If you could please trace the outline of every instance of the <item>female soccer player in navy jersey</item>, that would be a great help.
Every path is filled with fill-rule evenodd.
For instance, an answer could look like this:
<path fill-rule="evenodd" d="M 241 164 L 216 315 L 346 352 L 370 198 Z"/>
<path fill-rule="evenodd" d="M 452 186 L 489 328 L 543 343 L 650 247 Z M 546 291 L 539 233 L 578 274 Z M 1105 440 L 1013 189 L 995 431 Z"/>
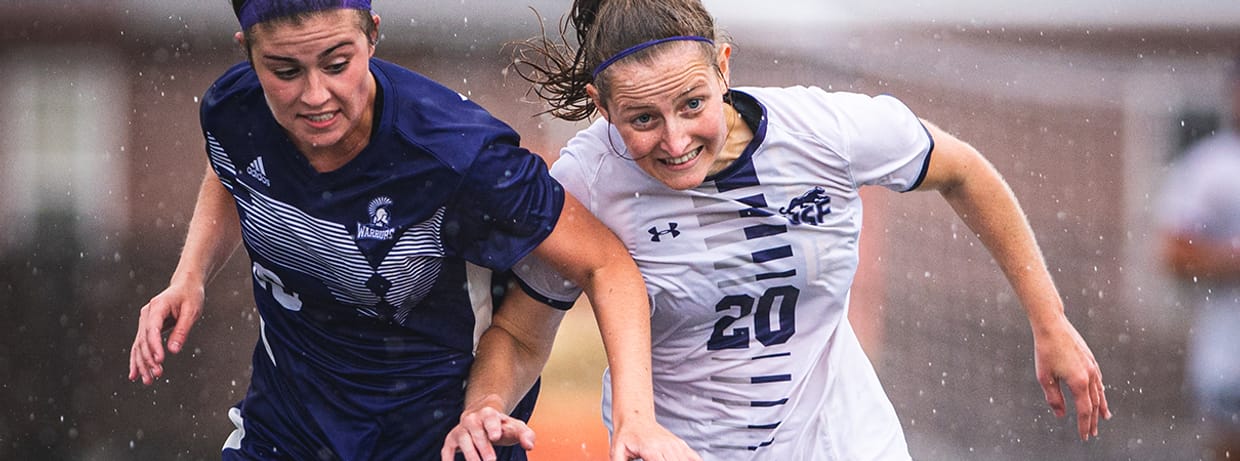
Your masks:
<path fill-rule="evenodd" d="M 203 309 L 205 285 L 241 243 L 252 260 L 254 294 L 261 320 L 249 391 L 228 415 L 237 428 L 224 444 L 223 459 L 434 460 L 463 409 L 465 382 L 476 351 L 485 358 L 488 345 L 478 345 L 479 335 L 491 322 L 515 333 L 510 337 L 537 359 L 510 365 L 539 371 L 563 313 L 543 306 L 520 306 L 491 313 L 490 276 L 531 253 L 545 259 L 583 287 L 595 305 L 605 344 L 613 354 L 618 386 L 627 390 L 616 416 L 634 438 L 688 454 L 688 448 L 655 423 L 650 389 L 648 303 L 640 274 L 618 241 L 552 178 L 541 159 L 518 146 L 518 134 L 464 97 L 410 70 L 373 58 L 379 23 L 367 0 L 233 0 L 242 31 L 235 36 L 249 58 L 226 72 L 207 91 L 199 112 L 209 161 L 181 257 L 169 286 L 143 307 L 130 359 L 130 379 L 149 385 L 162 375 L 165 353 L 160 330 L 166 319 L 177 319 L 166 348 L 173 354 L 185 348 L 188 333 Z M 528 418 L 533 392 L 521 404 L 504 409 L 518 418 Z M 500 459 L 526 459 L 521 446 L 500 451 Z M 527 449 L 533 438 L 518 440 Z"/>
<path fill-rule="evenodd" d="M 730 44 L 718 37 L 711 17 L 698 0 L 577 0 L 569 17 L 577 40 L 536 40 L 530 50 L 549 59 L 522 59 L 524 72 L 558 117 L 576 121 L 599 113 L 602 117 L 569 141 L 551 173 L 625 243 L 645 278 L 652 300 L 653 369 L 657 420 L 709 460 L 820 460 L 909 459 L 908 449 L 897 417 L 845 316 L 857 262 L 861 215 L 860 186 L 877 185 L 900 191 L 937 190 L 990 250 L 1024 306 L 1035 340 L 1037 378 L 1053 411 L 1065 414 L 1062 382 L 1073 392 L 1080 438 L 1096 435 L 1099 418 L 1109 416 L 1100 370 L 1090 349 L 1064 315 L 1064 307 L 1017 201 L 997 171 L 971 146 L 919 118 L 896 98 L 824 91 L 815 87 L 729 88 Z M 572 301 L 577 293 L 530 259 L 516 265 L 516 273 L 531 290 L 554 301 Z M 453 435 L 478 433 L 470 424 L 496 424 L 506 418 L 492 411 L 486 418 L 466 413 Z M 512 402 L 521 394 L 497 386 L 474 391 Z M 605 381 L 604 405 L 617 403 Z M 469 446 L 470 440 L 449 437 L 449 444 Z M 512 433 L 529 430 L 514 423 Z"/>

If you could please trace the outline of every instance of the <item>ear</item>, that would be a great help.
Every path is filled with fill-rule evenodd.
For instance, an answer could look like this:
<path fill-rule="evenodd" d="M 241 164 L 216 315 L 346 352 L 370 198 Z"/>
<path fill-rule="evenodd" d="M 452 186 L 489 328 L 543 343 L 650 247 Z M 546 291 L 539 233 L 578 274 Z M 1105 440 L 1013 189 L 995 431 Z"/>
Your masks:
<path fill-rule="evenodd" d="M 586 85 L 586 91 L 588 96 L 605 120 L 610 121 L 609 115 L 604 104 L 600 97 L 600 94 L 597 88 L 591 83 Z"/>
<path fill-rule="evenodd" d="M 380 16 L 376 14 L 372 14 L 373 28 L 372 33 L 370 37 L 368 37 L 370 45 L 370 55 L 373 57 L 376 45 L 378 41 L 379 37 L 379 26 L 381 21 Z"/>
<path fill-rule="evenodd" d="M 733 49 L 732 44 L 724 42 L 718 45 L 717 56 L 717 65 L 723 78 L 723 81 L 725 89 L 730 87 L 730 59 Z"/>
<path fill-rule="evenodd" d="M 234 39 L 237 44 L 244 50 L 246 47 L 246 42 L 245 37 L 243 32 L 239 31 L 234 34 Z"/>

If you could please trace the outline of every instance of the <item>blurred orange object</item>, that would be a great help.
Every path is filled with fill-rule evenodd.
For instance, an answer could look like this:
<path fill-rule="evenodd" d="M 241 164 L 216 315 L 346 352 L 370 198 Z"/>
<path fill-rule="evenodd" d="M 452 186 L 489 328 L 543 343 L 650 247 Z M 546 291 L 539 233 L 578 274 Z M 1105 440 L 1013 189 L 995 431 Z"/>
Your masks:
<path fill-rule="evenodd" d="M 581 392 L 561 393 L 544 392 L 540 398 L 530 423 L 536 434 L 535 449 L 528 453 L 529 461 L 566 461 L 570 460 L 591 461 L 607 461 L 609 438 L 600 416 L 598 391 L 594 393 Z"/>
<path fill-rule="evenodd" d="M 529 425 L 536 431 L 535 449 L 528 453 L 529 461 L 608 461 L 609 436 L 601 418 L 601 381 L 606 359 L 591 308 L 583 296 L 580 301 L 567 313 L 560 327 L 552 354 L 542 376 L 542 388 Z"/>

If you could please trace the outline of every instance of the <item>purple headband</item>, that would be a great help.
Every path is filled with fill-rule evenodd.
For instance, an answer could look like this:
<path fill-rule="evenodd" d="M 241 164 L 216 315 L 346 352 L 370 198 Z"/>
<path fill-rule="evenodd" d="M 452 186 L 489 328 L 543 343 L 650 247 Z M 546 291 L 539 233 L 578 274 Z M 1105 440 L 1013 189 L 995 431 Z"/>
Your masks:
<path fill-rule="evenodd" d="M 327 10 L 332 9 L 355 9 L 367 11 L 371 10 L 371 0 L 340 0 L 333 2 L 295 2 L 301 5 L 295 6 L 286 4 L 282 5 L 280 0 L 247 0 L 236 12 L 242 30 L 247 30 L 254 25 L 286 14 Z"/>
<path fill-rule="evenodd" d="M 713 40 L 699 36 L 675 36 L 644 42 L 630 47 L 618 53 L 597 66 L 592 73 L 592 78 L 596 78 L 605 69 L 620 60 L 635 53 L 652 46 L 672 41 L 698 41 L 713 44 Z"/>

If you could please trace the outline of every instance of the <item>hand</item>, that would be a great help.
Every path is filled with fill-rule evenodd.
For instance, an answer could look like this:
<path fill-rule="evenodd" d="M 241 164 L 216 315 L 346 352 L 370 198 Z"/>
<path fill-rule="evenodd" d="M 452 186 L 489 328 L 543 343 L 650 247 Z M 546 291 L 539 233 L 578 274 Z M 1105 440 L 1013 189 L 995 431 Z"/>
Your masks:
<path fill-rule="evenodd" d="M 448 433 L 441 454 L 442 461 L 452 461 L 456 452 L 461 452 L 467 461 L 493 461 L 497 459 L 493 445 L 507 446 L 519 443 L 526 450 L 534 449 L 535 433 L 524 422 L 501 411 L 498 397 L 488 397 L 464 411 L 457 426 Z"/>
<path fill-rule="evenodd" d="M 129 378 L 131 382 L 141 378 L 143 385 L 150 385 L 163 374 L 162 364 L 165 358 L 162 334 L 166 323 L 175 320 L 175 326 L 168 337 L 167 346 L 168 351 L 175 354 L 182 350 L 193 325 L 200 316 L 205 296 L 202 288 L 197 289 L 172 285 L 150 300 L 146 305 L 142 307 L 134 343 L 130 351 Z"/>
<path fill-rule="evenodd" d="M 695 452 L 681 439 L 654 421 L 637 425 L 629 424 L 622 428 L 618 426 L 613 436 L 610 457 L 610 461 L 627 461 L 635 459 L 641 459 L 647 461 L 672 461 L 679 460 L 702 461 L 701 457 Z"/>
<path fill-rule="evenodd" d="M 1063 417 L 1066 413 L 1065 398 L 1059 384 L 1064 381 L 1073 396 L 1076 409 L 1079 434 L 1082 440 L 1097 436 L 1100 417 L 1110 420 L 1111 416 L 1105 395 L 1105 389 L 1099 367 L 1092 352 L 1075 328 L 1062 316 L 1060 321 L 1043 332 L 1035 332 L 1035 365 L 1037 377 L 1049 404 L 1057 417 Z"/>

